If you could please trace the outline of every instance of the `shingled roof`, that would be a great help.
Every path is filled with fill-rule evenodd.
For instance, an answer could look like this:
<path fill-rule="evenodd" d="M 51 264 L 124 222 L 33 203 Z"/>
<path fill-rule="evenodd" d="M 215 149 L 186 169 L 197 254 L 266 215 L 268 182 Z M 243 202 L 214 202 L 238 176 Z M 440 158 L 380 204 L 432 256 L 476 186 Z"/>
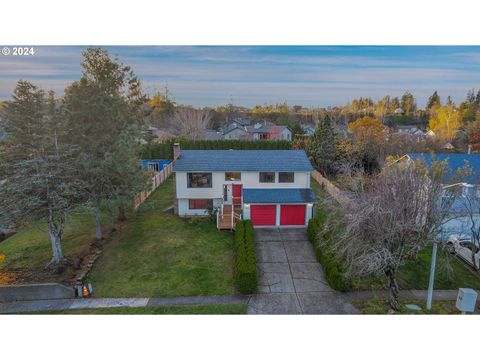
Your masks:
<path fill-rule="evenodd" d="M 283 188 L 281 189 L 277 188 L 275 189 L 243 189 L 243 203 L 260 203 L 264 204 L 273 203 L 295 203 L 299 204 L 308 203 L 313 203 L 317 200 L 312 189 L 306 188 Z"/>
<path fill-rule="evenodd" d="M 217 171 L 251 171 L 256 172 L 260 171 L 285 172 L 311 172 L 313 168 L 303 150 L 182 150 L 180 158 L 176 160 L 174 167 L 174 171 L 206 171 L 210 172 Z"/>

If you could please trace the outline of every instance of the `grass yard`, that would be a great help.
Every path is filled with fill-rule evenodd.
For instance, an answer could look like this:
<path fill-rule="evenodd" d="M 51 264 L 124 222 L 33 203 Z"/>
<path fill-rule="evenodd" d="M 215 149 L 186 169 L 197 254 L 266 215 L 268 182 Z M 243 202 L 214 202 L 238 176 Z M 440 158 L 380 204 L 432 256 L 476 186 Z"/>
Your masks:
<path fill-rule="evenodd" d="M 456 257 L 446 253 L 443 249 L 439 247 L 437 255 L 437 262 L 434 287 L 437 289 L 456 289 L 460 287 L 468 287 L 476 289 L 480 289 L 480 274 L 478 274 Z M 432 247 L 431 245 L 420 251 L 415 259 L 408 260 L 401 268 L 398 274 L 398 282 L 400 289 L 427 289 L 428 285 L 431 261 Z M 382 276 L 365 279 L 354 279 L 354 290 L 362 290 L 381 289 L 386 287 L 385 278 Z M 323 188 L 312 178 L 311 183 L 312 188 L 315 192 L 318 199 L 329 196 Z"/>
<path fill-rule="evenodd" d="M 400 312 L 394 313 L 397 314 L 461 314 L 455 307 L 455 301 L 432 301 L 432 308 L 429 312 L 425 307 L 426 306 L 425 301 L 413 300 L 406 300 L 401 302 Z M 390 308 L 387 300 L 382 298 L 376 298 L 365 301 L 354 301 L 353 304 L 364 314 L 371 314 L 384 315 L 390 313 Z M 407 304 L 416 304 L 423 309 L 419 311 L 411 310 L 404 306 Z"/>
<path fill-rule="evenodd" d="M 224 294 L 235 293 L 233 279 L 233 233 L 228 231 L 219 232 L 214 224 L 205 219 L 197 219 L 185 220 L 164 211 L 174 203 L 174 180 L 172 176 L 154 192 L 128 223 L 115 240 L 106 245 L 103 253 L 95 264 L 89 279 L 92 283 L 97 297 L 149 297 Z"/>
<path fill-rule="evenodd" d="M 46 230 L 46 223 L 37 223 L 39 224 L 22 229 L 15 235 L 0 243 L 0 254 L 4 256 L 3 261 L 0 261 L 0 284 L 46 281 L 51 281 L 62 282 L 71 277 L 73 269 L 69 268 L 65 273 L 59 274 L 53 274 L 43 270 L 52 257 L 52 252 L 49 235 Z M 95 229 L 93 216 L 91 210 L 87 209 L 80 209 L 71 214 L 65 230 L 65 234 L 62 243 L 62 249 L 65 256 L 70 259 L 77 259 L 88 251 L 92 243 L 95 242 Z"/>
<path fill-rule="evenodd" d="M 51 315 L 55 314 L 62 315 L 222 315 L 247 314 L 247 305 L 243 305 L 239 304 L 235 305 L 224 305 L 209 305 L 187 306 L 165 306 L 143 307 L 124 307 L 108 308 L 86 309 L 73 309 L 58 311 L 46 311 L 31 313 L 27 314 L 46 314 Z"/>

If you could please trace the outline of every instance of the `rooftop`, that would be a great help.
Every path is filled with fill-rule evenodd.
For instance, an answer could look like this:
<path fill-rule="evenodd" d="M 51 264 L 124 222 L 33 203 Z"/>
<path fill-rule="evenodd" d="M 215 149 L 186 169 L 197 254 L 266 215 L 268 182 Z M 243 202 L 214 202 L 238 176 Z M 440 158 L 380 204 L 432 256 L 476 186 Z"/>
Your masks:
<path fill-rule="evenodd" d="M 260 171 L 285 172 L 311 172 L 313 169 L 311 164 L 303 150 L 182 150 L 180 157 L 175 163 L 173 171 L 251 171 L 256 172 Z"/>
<path fill-rule="evenodd" d="M 302 188 L 299 189 L 295 188 L 292 189 L 288 188 L 281 189 L 275 188 L 277 189 L 243 189 L 242 195 L 243 195 L 243 203 L 261 203 L 265 204 L 270 203 L 313 203 L 317 200 L 312 189 Z"/>

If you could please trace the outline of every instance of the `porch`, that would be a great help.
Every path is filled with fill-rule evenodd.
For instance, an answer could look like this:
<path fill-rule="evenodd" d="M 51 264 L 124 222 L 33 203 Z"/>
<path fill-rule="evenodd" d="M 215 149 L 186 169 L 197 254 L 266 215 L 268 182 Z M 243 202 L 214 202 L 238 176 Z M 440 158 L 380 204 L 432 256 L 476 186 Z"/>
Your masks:
<path fill-rule="evenodd" d="M 223 204 L 218 210 L 217 215 L 217 229 L 220 230 L 228 229 L 229 230 L 234 230 L 237 221 L 241 220 L 242 216 L 242 209 L 241 205 L 227 204 Z"/>

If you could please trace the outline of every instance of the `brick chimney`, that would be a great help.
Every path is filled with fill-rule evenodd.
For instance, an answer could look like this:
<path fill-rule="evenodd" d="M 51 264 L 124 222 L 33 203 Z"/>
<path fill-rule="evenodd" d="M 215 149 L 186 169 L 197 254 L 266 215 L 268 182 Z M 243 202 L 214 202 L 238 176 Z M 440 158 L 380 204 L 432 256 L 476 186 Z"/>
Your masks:
<path fill-rule="evenodd" d="M 180 143 L 174 143 L 173 146 L 173 159 L 174 161 L 178 159 L 180 157 L 181 153 Z"/>

